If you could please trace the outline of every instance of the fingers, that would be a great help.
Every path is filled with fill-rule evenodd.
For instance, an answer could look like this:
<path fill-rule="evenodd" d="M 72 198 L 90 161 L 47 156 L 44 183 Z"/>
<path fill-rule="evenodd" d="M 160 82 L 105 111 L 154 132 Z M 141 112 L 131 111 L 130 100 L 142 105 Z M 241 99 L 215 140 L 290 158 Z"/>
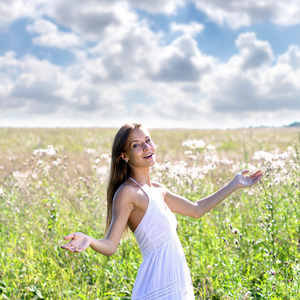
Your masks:
<path fill-rule="evenodd" d="M 248 171 L 250 170 L 245 170 L 240 173 L 243 175 L 244 175 L 250 172 Z"/>
<path fill-rule="evenodd" d="M 261 170 L 259 170 L 254 173 L 255 174 L 250 175 L 250 178 L 253 178 L 261 175 L 262 176 L 263 175 L 263 171 Z"/>
<path fill-rule="evenodd" d="M 264 173 L 260 170 L 254 173 L 254 174 L 250 176 L 251 181 L 252 179 L 252 184 L 254 184 L 258 182 L 262 177 Z"/>
<path fill-rule="evenodd" d="M 79 253 L 85 250 L 84 247 L 80 246 L 78 246 L 78 247 L 67 244 L 66 245 L 62 245 L 61 248 L 69 251 L 72 253 L 78 252 Z"/>
<path fill-rule="evenodd" d="M 65 240 L 75 239 L 76 237 L 75 233 L 72 233 L 68 235 L 63 238 Z"/>

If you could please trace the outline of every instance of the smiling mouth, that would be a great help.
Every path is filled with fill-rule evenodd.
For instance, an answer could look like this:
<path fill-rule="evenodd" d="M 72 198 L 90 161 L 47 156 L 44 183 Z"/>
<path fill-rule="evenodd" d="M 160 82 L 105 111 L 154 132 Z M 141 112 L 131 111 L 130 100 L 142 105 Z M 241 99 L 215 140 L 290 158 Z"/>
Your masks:
<path fill-rule="evenodd" d="M 144 157 L 145 158 L 149 158 L 153 156 L 153 153 L 150 154 Z"/>

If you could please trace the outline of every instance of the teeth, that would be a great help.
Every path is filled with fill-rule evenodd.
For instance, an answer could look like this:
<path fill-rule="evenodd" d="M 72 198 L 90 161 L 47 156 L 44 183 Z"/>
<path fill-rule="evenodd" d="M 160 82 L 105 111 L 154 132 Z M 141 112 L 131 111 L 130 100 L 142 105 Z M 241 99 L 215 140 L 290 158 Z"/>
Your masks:
<path fill-rule="evenodd" d="M 151 154 L 150 154 L 147 156 L 144 157 L 147 158 L 153 155 Z"/>

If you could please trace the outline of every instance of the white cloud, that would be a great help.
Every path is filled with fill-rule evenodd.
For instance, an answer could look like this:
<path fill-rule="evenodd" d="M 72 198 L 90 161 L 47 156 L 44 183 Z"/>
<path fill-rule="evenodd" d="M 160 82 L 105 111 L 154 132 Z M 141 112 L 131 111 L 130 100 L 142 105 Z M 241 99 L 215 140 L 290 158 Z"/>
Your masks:
<path fill-rule="evenodd" d="M 261 67 L 265 65 L 269 65 L 273 59 L 273 55 L 271 47 L 269 43 L 264 41 L 257 40 L 255 33 L 245 33 L 240 35 L 236 41 L 236 44 L 239 48 L 241 56 L 243 63 L 241 67 L 243 71 L 244 70 Z"/>
<path fill-rule="evenodd" d="M 294 45 L 290 46 L 287 52 L 288 53 L 282 54 L 284 55 L 279 56 L 278 61 L 279 64 L 286 64 L 290 66 L 295 71 L 299 70 L 300 68 L 300 49 L 296 46 L 292 46 Z"/>
<path fill-rule="evenodd" d="M 196 22 L 192 22 L 189 24 L 185 24 L 171 23 L 170 25 L 171 31 L 176 32 L 174 31 L 178 31 L 191 36 L 195 36 L 203 31 L 204 27 L 202 24 Z"/>
<path fill-rule="evenodd" d="M 18 59 L 12 53 L 8 53 L 0 58 L 0 77 L 5 78 L 0 84 L 0 92 L 1 96 L 0 109 L 1 113 L 8 114 L 12 112 L 17 113 L 25 113 L 35 115 L 45 114 L 54 115 L 63 111 L 67 112 L 68 117 L 80 111 L 82 116 L 97 113 L 104 117 L 109 117 L 108 110 L 113 110 L 115 115 L 124 113 L 124 106 L 119 102 L 122 97 L 118 88 L 100 87 L 96 85 L 92 85 L 84 78 L 79 80 L 75 78 L 77 74 L 70 76 L 61 68 L 53 65 L 45 60 L 41 61 L 29 55 Z"/>
<path fill-rule="evenodd" d="M 284 109 L 293 111 L 296 110 L 300 111 L 300 104 L 298 96 L 300 92 L 299 71 L 293 71 L 292 66 L 281 64 L 272 65 L 272 52 L 268 44 L 262 41 L 257 40 L 254 34 L 241 34 L 237 40 L 237 44 L 240 48 L 240 54 L 231 58 L 228 63 L 216 65 L 213 72 L 210 76 L 210 83 L 207 93 L 209 99 L 213 110 L 239 114 L 243 112 L 254 113 L 258 111 L 271 112 L 279 111 Z"/>
<path fill-rule="evenodd" d="M 186 3 L 182 0 L 163 0 L 165 1 L 157 0 L 148 1 L 132 0 L 127 0 L 128 3 L 133 6 L 148 11 L 152 13 L 159 13 L 170 14 L 175 13 L 176 10 L 178 6 L 182 6 Z"/>
<path fill-rule="evenodd" d="M 32 39 L 34 44 L 46 47 L 54 47 L 63 49 L 78 46 L 80 43 L 78 36 L 73 33 L 63 32 L 59 31 L 57 26 L 51 22 L 43 19 L 37 19 L 33 25 L 28 25 L 26 30 L 32 34 L 38 34 L 39 36 Z"/>
<path fill-rule="evenodd" d="M 71 29 L 75 32 L 80 34 L 84 39 L 96 40 L 104 34 L 107 29 L 123 20 L 129 16 L 129 23 L 132 14 L 129 11 L 128 6 L 121 1 L 109 2 L 101 2 L 93 0 L 79 1 L 81 0 L 67 0 L 63 1 L 55 0 L 49 4 L 48 13 L 53 18 L 59 23 Z"/>
<path fill-rule="evenodd" d="M 209 72 L 212 66 L 212 59 L 208 57 L 201 54 L 194 39 L 188 36 L 182 36 L 174 41 L 172 44 L 166 47 L 160 51 L 160 56 L 158 65 L 159 67 L 150 74 L 150 78 L 163 82 L 197 82 L 201 77 L 205 73 Z"/>
<path fill-rule="evenodd" d="M 203 1 L 205 0 L 193 0 L 197 8 L 203 11 L 215 22 L 219 24 L 228 26 L 235 29 L 244 26 L 248 26 L 254 23 L 269 21 L 278 24 L 287 26 L 300 23 L 300 0 L 287 0 L 283 2 L 279 0 L 268 1 L 264 0 L 247 1 L 229 0 L 225 1 L 219 0 Z"/>
<path fill-rule="evenodd" d="M 45 60 L 40 60 L 32 55 L 17 58 L 12 51 L 0 56 L 0 111 L 1 119 L 13 112 L 20 117 L 27 112 L 31 116 L 49 114 L 54 121 L 66 113 L 68 119 L 84 120 L 86 124 L 115 126 L 115 122 L 125 122 L 129 119 L 139 119 L 148 125 L 184 127 L 207 127 L 222 126 L 226 119 L 228 126 L 235 126 L 243 120 L 245 126 L 255 123 L 263 124 L 266 119 L 271 125 L 271 116 L 280 117 L 280 111 L 290 112 L 295 115 L 300 109 L 299 105 L 300 52 L 298 47 L 294 46 L 276 59 L 269 43 L 258 39 L 254 33 L 243 33 L 237 38 L 236 43 L 239 53 L 224 63 L 202 53 L 195 39 L 195 35 L 202 32 L 203 27 L 200 23 L 180 24 L 173 23 L 170 29 L 181 34 L 175 40 L 167 43 L 163 32 L 152 32 L 150 22 L 140 17 L 131 5 L 153 12 L 176 13 L 176 9 L 183 1 L 167 1 L 159 8 L 159 2 L 122 1 L 70 0 L 60 1 L 56 0 L 46 2 L 45 6 L 37 8 L 32 16 L 32 24 L 26 28 L 33 35 L 33 43 L 46 47 L 71 48 L 76 57 L 75 61 L 67 67 L 59 67 Z M 238 27 L 258 20 L 270 9 L 274 17 L 278 6 L 275 1 L 271 9 L 266 2 L 260 8 L 252 2 L 247 3 L 250 7 L 255 6 L 259 12 L 255 18 L 254 10 L 246 10 L 244 2 L 222 1 L 203 2 L 198 0 L 197 5 L 208 10 L 209 14 L 213 12 L 216 21 L 223 24 L 227 22 L 232 27 Z M 18 9 L 15 16 L 9 16 L 6 22 L 20 16 L 22 11 Z M 89 40 L 93 41 L 93 47 L 88 48 Z M 14 0 L 13 4 L 28 3 Z M 41 117 L 35 122 L 42 122 Z M 237 20 L 242 15 L 242 21 Z"/>
<path fill-rule="evenodd" d="M 11 23 L 20 18 L 36 18 L 41 15 L 41 11 L 40 9 L 47 0 L 10 0 L 8 1 L 1 1 L 0 6 L 0 28 L 3 27 L 10 25 Z"/>

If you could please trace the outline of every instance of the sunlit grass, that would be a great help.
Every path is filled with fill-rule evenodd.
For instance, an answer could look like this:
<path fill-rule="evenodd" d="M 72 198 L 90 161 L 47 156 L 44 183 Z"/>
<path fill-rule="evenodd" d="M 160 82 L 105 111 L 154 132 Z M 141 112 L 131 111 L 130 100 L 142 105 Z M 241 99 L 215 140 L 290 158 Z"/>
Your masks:
<path fill-rule="evenodd" d="M 262 182 L 253 188 L 238 191 L 201 219 L 193 219 L 178 215 L 178 231 L 192 275 L 196 299 L 298 299 L 300 266 L 298 262 L 300 249 L 299 202 L 299 130 L 286 128 L 253 128 L 236 130 L 151 130 L 152 137 L 157 146 L 158 165 L 152 170 L 152 178 L 163 183 L 171 189 L 193 200 L 206 196 L 225 184 L 238 171 L 245 168 L 252 170 L 261 168 L 266 172 Z M 105 198 L 110 149 L 116 129 L 9 129 L 0 129 L 0 299 L 129 299 L 137 271 L 142 259 L 136 243 L 131 234 L 123 239 L 116 254 L 108 259 L 90 249 L 80 254 L 70 254 L 60 248 L 63 236 L 71 232 L 80 231 L 98 238 L 103 237 L 106 213 Z M 197 149 L 190 149 L 182 145 L 185 140 L 204 140 L 205 147 Z M 47 152 L 48 146 L 52 144 L 57 153 Z M 34 151 L 41 148 L 45 151 Z"/>

